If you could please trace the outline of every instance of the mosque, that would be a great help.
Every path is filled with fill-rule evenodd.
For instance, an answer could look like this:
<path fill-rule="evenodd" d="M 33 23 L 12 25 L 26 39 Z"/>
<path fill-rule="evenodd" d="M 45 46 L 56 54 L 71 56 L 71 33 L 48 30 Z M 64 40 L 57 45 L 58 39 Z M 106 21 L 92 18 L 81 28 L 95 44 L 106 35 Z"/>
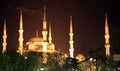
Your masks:
<path fill-rule="evenodd" d="M 57 52 L 55 49 L 55 45 L 52 41 L 52 35 L 51 24 L 49 24 L 49 29 L 47 29 L 47 24 L 48 26 L 46 18 L 47 17 L 46 14 L 46 8 L 44 5 L 43 11 L 44 11 L 43 15 L 44 13 L 43 18 L 43 27 L 41 33 L 42 33 L 42 37 L 41 38 L 38 34 L 38 32 L 36 29 L 36 36 L 32 38 L 29 39 L 28 42 L 25 43 L 27 44 L 23 44 L 24 39 L 23 36 L 24 31 L 23 26 L 24 25 L 23 22 L 22 18 L 23 18 L 22 14 L 22 10 L 20 10 L 20 16 L 19 31 L 18 29 L 19 33 L 19 37 L 18 39 L 19 43 L 17 52 L 21 54 L 21 55 L 25 53 L 26 52 L 33 51 L 37 52 L 52 53 Z M 69 34 L 69 39 L 68 43 L 69 41 L 69 46 L 70 46 L 68 50 L 69 50 L 69 57 L 75 58 L 74 57 L 75 57 L 74 54 L 74 44 L 73 46 L 74 42 L 73 35 L 74 35 L 73 31 L 72 20 L 72 16 L 70 16 L 70 26 L 69 31 L 70 29 L 68 36 Z M 109 30 L 107 18 L 107 14 L 106 13 L 105 20 L 105 34 L 104 36 L 105 40 L 105 44 L 106 56 L 110 56 L 110 50 L 109 37 L 110 39 Z M 3 36 L 3 41 L 2 46 L 3 44 L 3 48 L 2 52 L 4 53 L 6 50 L 7 44 L 6 39 L 7 41 L 7 31 L 6 24 L 6 20 L 4 20 Z M 86 59 L 85 58 L 84 55 L 80 54 L 76 57 L 76 58 L 82 60 Z M 25 45 L 25 47 L 23 46 Z"/>

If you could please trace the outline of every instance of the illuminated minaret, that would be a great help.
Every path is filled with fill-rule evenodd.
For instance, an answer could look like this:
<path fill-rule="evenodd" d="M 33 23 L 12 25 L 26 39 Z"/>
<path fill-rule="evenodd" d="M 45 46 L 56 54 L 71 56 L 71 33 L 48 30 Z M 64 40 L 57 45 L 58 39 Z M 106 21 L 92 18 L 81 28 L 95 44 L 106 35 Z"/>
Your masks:
<path fill-rule="evenodd" d="M 20 10 L 20 18 L 19 31 L 19 44 L 18 51 L 22 56 L 23 48 L 23 39 L 24 41 L 23 36 L 23 31 L 24 33 L 23 26 L 22 14 L 22 10 Z"/>
<path fill-rule="evenodd" d="M 48 39 L 49 43 L 49 49 L 50 47 L 53 52 L 55 50 L 55 46 L 52 42 L 52 38 L 51 27 L 51 22 L 49 25 L 49 35 Z"/>
<path fill-rule="evenodd" d="M 105 16 L 105 36 L 104 34 L 105 40 L 105 46 L 106 52 L 106 56 L 110 56 L 110 49 L 109 38 L 110 38 L 109 31 L 108 22 L 107 17 L 107 13 Z"/>
<path fill-rule="evenodd" d="M 43 22 L 43 28 L 42 32 L 43 38 L 43 51 L 46 52 L 47 48 L 47 34 L 48 34 L 47 30 L 47 26 L 46 15 L 46 7 L 44 5 L 44 9 Z"/>
<path fill-rule="evenodd" d="M 70 16 L 70 33 L 69 34 L 70 38 L 69 42 L 70 46 L 69 53 L 70 51 L 70 57 L 72 57 L 73 59 L 74 55 L 74 51 L 73 42 L 74 44 L 73 37 L 73 33 L 72 20 L 72 16 Z"/>
<path fill-rule="evenodd" d="M 4 23 L 3 36 L 3 44 L 2 42 L 3 48 L 2 52 L 4 53 L 6 50 L 7 43 L 6 42 L 7 37 L 6 28 L 6 19 L 5 18 Z"/>
<path fill-rule="evenodd" d="M 51 22 L 49 25 L 49 36 L 48 41 L 49 39 L 49 44 L 53 43 L 52 42 L 52 38 L 51 31 Z"/>

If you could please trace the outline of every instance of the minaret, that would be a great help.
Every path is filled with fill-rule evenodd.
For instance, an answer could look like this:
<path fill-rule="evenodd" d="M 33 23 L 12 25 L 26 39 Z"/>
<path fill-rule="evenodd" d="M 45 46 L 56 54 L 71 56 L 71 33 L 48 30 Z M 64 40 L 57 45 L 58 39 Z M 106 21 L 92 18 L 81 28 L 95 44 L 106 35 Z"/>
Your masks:
<path fill-rule="evenodd" d="M 23 48 L 23 39 L 24 41 L 23 36 L 23 31 L 24 33 L 23 26 L 22 14 L 22 10 L 20 10 L 20 18 L 19 31 L 19 44 L 18 51 L 22 56 Z"/>
<path fill-rule="evenodd" d="M 3 48 L 2 52 L 4 53 L 6 50 L 7 43 L 6 42 L 7 37 L 6 28 L 6 19 L 4 19 L 4 23 L 3 36 L 3 44 L 2 42 Z"/>
<path fill-rule="evenodd" d="M 110 49 L 109 38 L 110 38 L 109 31 L 108 22 L 107 17 L 107 13 L 105 16 L 105 36 L 104 34 L 105 40 L 105 46 L 106 52 L 106 56 L 110 56 Z"/>
<path fill-rule="evenodd" d="M 47 48 L 47 34 L 48 34 L 47 30 L 47 26 L 46 15 L 46 7 L 44 5 L 44 9 L 43 22 L 43 29 L 42 33 L 43 37 L 43 51 L 46 52 Z"/>
<path fill-rule="evenodd" d="M 52 53 L 55 49 L 55 46 L 52 42 L 52 38 L 51 27 L 51 23 L 49 23 L 49 38 L 48 36 L 49 46 L 48 46 L 51 50 Z"/>
<path fill-rule="evenodd" d="M 49 25 L 49 36 L 48 41 L 49 39 L 49 44 L 53 43 L 52 42 L 52 38 L 51 29 L 51 22 Z"/>
<path fill-rule="evenodd" d="M 70 57 L 72 57 L 73 59 L 74 55 L 74 51 L 73 42 L 74 44 L 73 37 L 73 33 L 72 20 L 72 16 L 70 16 L 70 33 L 69 34 L 70 38 L 69 42 L 70 46 L 69 53 L 70 51 Z"/>

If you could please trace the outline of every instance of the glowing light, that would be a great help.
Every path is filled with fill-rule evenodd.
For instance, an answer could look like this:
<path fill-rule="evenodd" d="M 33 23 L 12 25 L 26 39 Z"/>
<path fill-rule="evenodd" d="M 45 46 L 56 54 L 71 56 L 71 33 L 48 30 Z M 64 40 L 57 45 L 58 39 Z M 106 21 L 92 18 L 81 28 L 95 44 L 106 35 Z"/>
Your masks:
<path fill-rule="evenodd" d="M 93 58 L 90 58 L 89 61 L 92 62 L 93 60 Z"/>
<path fill-rule="evenodd" d="M 41 71 L 46 70 L 44 68 L 40 68 Z"/>

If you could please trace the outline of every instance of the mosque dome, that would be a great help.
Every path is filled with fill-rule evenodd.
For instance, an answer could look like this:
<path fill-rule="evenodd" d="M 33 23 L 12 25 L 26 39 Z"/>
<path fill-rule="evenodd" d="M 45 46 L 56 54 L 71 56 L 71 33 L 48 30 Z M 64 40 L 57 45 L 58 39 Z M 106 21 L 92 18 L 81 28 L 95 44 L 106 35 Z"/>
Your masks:
<path fill-rule="evenodd" d="M 28 42 L 26 42 L 26 49 L 29 51 L 37 51 L 38 52 L 43 50 L 43 46 L 42 48 L 43 44 L 43 38 L 39 37 L 40 36 L 36 36 L 28 40 Z"/>
<path fill-rule="evenodd" d="M 80 62 L 81 61 L 85 60 L 85 56 L 83 54 L 79 54 L 76 56 L 76 60 L 77 58 Z"/>
<path fill-rule="evenodd" d="M 32 38 L 28 41 L 31 42 L 43 42 L 43 38 L 37 36 Z"/>

